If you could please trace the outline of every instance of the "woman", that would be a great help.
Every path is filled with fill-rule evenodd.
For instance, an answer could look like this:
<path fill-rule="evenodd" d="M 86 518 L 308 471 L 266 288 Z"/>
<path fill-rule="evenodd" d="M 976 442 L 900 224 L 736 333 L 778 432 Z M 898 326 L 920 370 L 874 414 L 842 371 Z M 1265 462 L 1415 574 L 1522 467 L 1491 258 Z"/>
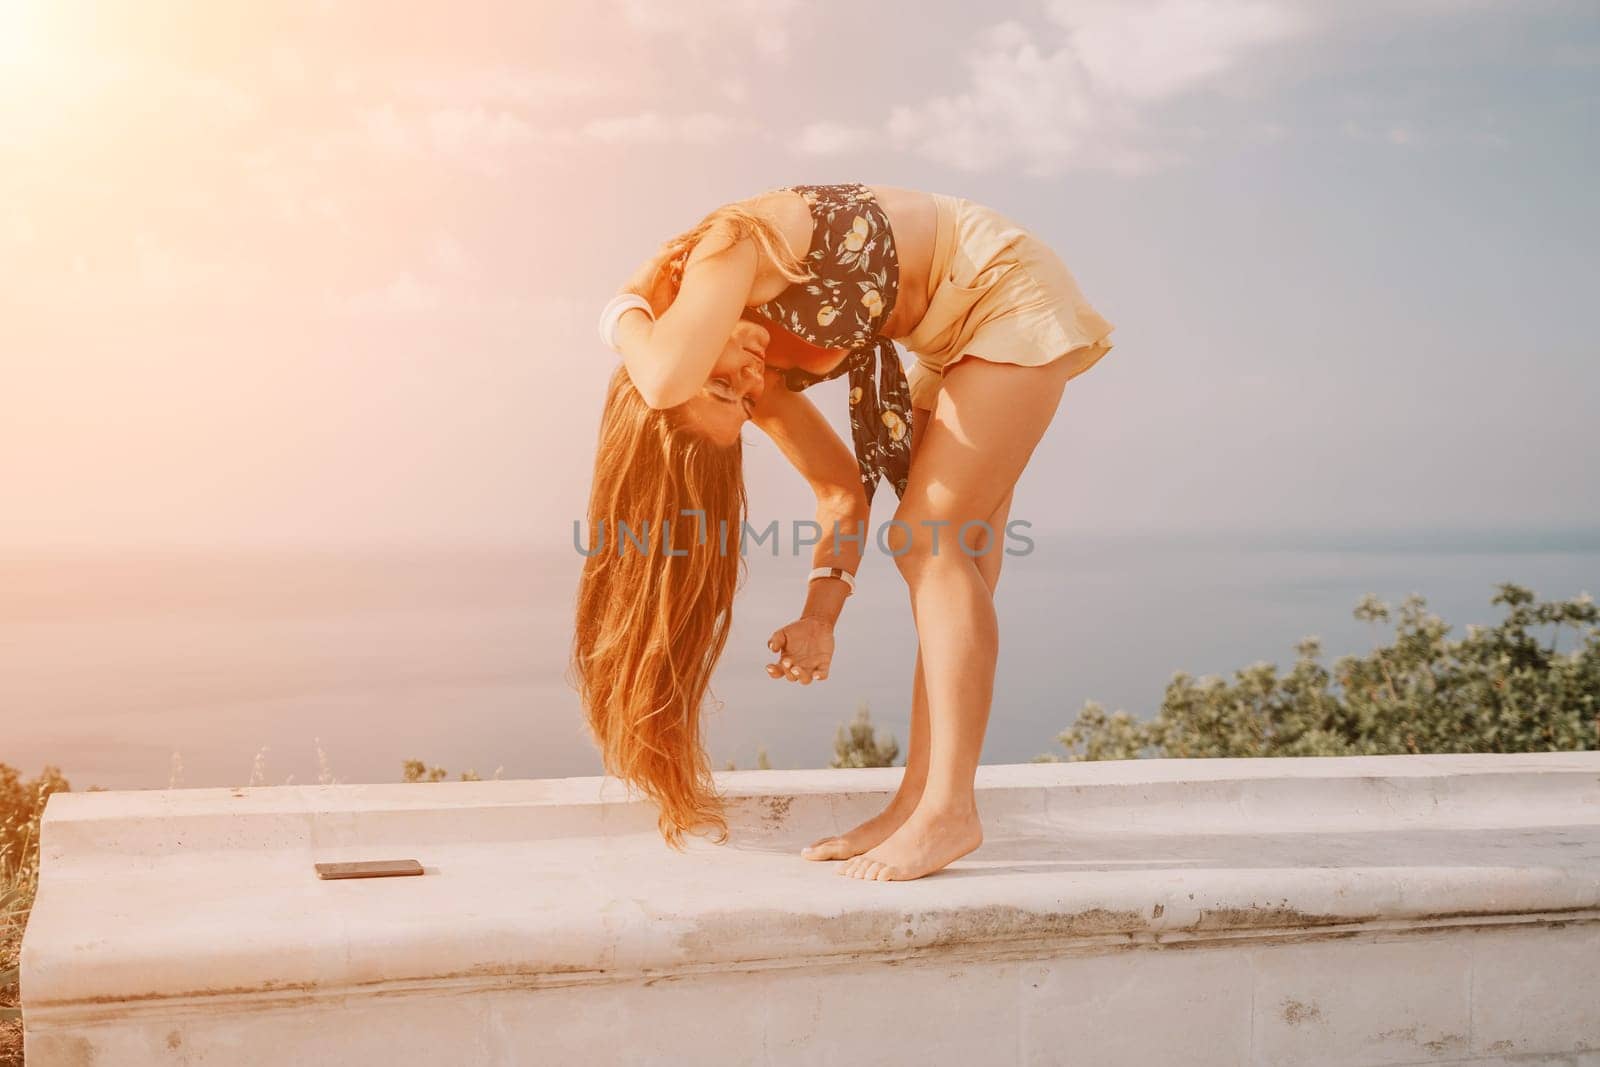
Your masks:
<path fill-rule="evenodd" d="M 991 703 L 998 639 L 993 600 L 1014 486 L 1056 410 L 1065 383 L 1109 351 L 1112 326 L 1087 304 L 1065 264 L 1037 238 L 991 209 L 960 198 L 893 187 L 850 184 L 788 186 L 719 208 L 645 262 L 602 315 L 602 336 L 624 357 L 607 391 L 589 513 L 590 529 L 614 545 L 589 556 L 579 591 L 574 666 L 589 723 L 609 772 L 633 784 L 659 804 L 662 835 L 678 848 L 684 831 L 727 828 L 700 736 L 700 707 L 728 634 L 746 512 L 739 433 L 747 420 L 769 435 L 815 490 L 821 538 L 800 617 L 771 635 L 768 675 L 804 685 L 826 678 L 834 650 L 833 629 L 873 531 L 860 540 L 878 478 L 887 478 L 900 500 L 883 540 L 908 586 L 918 640 L 909 750 L 900 788 L 884 812 L 841 835 L 823 838 L 801 852 L 809 860 L 848 860 L 837 872 L 857 879 L 906 880 L 930 874 L 978 847 L 982 839 L 973 786 Z M 802 392 L 809 384 L 848 374 L 852 450 Z M 661 544 L 646 552 L 617 538 L 618 522 L 661 531 Z M 896 340 L 917 355 L 908 377 L 895 351 Z"/>

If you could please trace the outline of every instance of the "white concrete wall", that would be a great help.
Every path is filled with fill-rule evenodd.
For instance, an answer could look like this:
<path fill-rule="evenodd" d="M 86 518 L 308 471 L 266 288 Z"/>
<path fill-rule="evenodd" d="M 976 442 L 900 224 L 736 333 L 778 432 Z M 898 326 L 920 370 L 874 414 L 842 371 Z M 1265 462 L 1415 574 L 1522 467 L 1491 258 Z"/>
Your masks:
<path fill-rule="evenodd" d="M 721 775 L 735 814 L 733 841 L 673 854 L 655 836 L 653 812 L 603 779 L 70 794 L 52 796 L 44 821 L 42 885 L 23 950 L 23 991 L 29 1065 L 224 1063 L 904 1063 L 1227 1064 L 1600 1063 L 1600 753 L 1509 756 L 1180 761 L 986 767 L 979 772 L 986 845 L 942 874 L 913 883 L 859 883 L 797 857 L 801 844 L 872 814 L 892 790 L 898 771 L 737 772 Z M 424 877 L 323 883 L 310 867 L 316 860 L 416 857 Z"/>

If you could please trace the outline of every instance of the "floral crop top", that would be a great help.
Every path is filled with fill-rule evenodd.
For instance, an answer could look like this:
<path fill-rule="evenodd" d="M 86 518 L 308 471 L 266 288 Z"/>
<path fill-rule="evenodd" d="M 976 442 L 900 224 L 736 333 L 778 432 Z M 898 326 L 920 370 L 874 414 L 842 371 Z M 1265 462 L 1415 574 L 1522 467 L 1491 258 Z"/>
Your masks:
<path fill-rule="evenodd" d="M 878 327 L 890 317 L 898 294 L 900 271 L 893 234 L 886 214 L 865 184 L 785 186 L 805 198 L 814 222 L 811 246 L 803 261 L 813 278 L 792 284 L 777 297 L 751 310 L 821 348 L 849 348 L 850 352 L 833 371 L 820 376 L 800 368 L 785 368 L 785 385 L 794 392 L 848 373 L 851 430 L 860 473 L 869 504 L 880 476 L 888 479 L 898 498 L 904 494 L 909 469 L 911 437 L 910 392 L 903 365 L 892 340 L 878 333 Z"/>

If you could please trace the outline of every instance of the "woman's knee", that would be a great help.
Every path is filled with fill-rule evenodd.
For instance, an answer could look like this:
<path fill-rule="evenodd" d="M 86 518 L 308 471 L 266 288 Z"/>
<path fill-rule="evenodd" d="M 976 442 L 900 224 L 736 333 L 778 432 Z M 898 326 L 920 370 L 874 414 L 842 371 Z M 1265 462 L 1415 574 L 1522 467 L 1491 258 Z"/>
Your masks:
<path fill-rule="evenodd" d="M 880 535 L 885 539 L 884 550 L 893 557 L 902 574 L 909 575 L 924 568 L 942 563 L 981 566 L 980 561 L 995 549 L 999 542 L 998 533 L 989 521 L 982 519 L 953 519 L 934 516 L 922 516 L 908 512 L 897 512 L 896 516 L 886 523 Z"/>

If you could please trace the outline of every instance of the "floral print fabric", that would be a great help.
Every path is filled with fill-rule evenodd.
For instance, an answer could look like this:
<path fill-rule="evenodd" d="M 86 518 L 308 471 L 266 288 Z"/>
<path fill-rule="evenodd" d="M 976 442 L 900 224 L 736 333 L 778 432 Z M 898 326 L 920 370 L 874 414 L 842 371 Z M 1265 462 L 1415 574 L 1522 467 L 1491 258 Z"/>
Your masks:
<path fill-rule="evenodd" d="M 903 496 L 909 471 L 911 438 L 911 396 L 904 368 L 893 341 L 877 332 L 893 311 L 898 292 L 900 268 L 889 220 L 866 185 L 852 184 L 786 186 L 806 199 L 814 222 L 812 243 L 803 263 L 813 275 L 809 281 L 791 284 L 778 298 L 751 309 L 820 348 L 850 348 L 850 354 L 832 371 L 821 376 L 796 367 L 785 369 L 785 385 L 794 392 L 848 373 L 850 420 L 855 454 L 869 504 L 881 477 L 887 479 L 898 497 Z"/>

